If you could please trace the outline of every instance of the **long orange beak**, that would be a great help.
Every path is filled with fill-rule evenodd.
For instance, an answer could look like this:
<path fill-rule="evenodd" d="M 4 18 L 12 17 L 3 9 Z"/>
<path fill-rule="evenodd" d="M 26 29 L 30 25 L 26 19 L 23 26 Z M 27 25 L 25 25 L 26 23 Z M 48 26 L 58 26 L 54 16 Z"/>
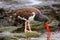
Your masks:
<path fill-rule="evenodd" d="M 50 29 L 48 25 L 48 22 L 44 22 L 44 24 L 48 33 L 50 32 Z"/>
<path fill-rule="evenodd" d="M 47 38 L 47 40 L 50 40 L 50 29 L 48 23 L 49 22 L 44 22 L 44 24 L 48 33 Z"/>

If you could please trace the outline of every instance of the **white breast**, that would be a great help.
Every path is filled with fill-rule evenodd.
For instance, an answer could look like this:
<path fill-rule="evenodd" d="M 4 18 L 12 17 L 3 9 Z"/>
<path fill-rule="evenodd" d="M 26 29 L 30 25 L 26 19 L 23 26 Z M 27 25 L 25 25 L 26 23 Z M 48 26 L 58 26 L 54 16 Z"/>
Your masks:
<path fill-rule="evenodd" d="M 30 16 L 28 20 L 31 21 L 33 21 L 35 16 L 35 12 L 32 12 L 33 16 Z"/>

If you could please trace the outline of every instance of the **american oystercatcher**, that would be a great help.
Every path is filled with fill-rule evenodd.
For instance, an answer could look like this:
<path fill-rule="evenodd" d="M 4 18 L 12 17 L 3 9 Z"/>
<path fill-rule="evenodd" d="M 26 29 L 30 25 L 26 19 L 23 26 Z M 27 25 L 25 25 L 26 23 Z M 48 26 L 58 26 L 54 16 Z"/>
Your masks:
<path fill-rule="evenodd" d="M 9 18 L 10 16 L 10 19 L 15 16 L 15 18 L 18 18 L 14 20 L 20 19 L 26 21 L 24 22 L 25 26 L 25 30 L 23 31 L 27 32 L 27 31 L 31 32 L 32 31 L 30 25 L 30 21 L 34 20 L 35 21 L 44 22 L 45 25 L 47 29 L 47 31 L 50 31 L 48 25 L 47 20 L 48 22 L 48 17 L 47 16 L 42 14 L 41 11 L 34 7 L 24 7 L 20 8 L 12 12 L 10 12 L 9 16 L 10 14 Z M 28 27 L 29 30 L 27 30 Z"/>

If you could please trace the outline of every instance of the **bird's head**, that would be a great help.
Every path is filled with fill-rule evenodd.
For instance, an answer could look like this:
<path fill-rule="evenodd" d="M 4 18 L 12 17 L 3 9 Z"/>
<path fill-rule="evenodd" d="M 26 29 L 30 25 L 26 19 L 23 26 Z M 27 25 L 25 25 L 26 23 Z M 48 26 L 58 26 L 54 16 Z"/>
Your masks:
<path fill-rule="evenodd" d="M 48 17 L 47 16 L 40 13 L 37 13 L 34 18 L 34 20 L 41 22 L 47 22 L 48 21 Z"/>
<path fill-rule="evenodd" d="M 34 20 L 41 22 L 44 22 L 44 24 L 46 28 L 47 32 L 51 33 L 50 32 L 50 29 L 48 23 L 48 17 L 45 15 L 39 13 L 38 12 L 35 16 Z"/>

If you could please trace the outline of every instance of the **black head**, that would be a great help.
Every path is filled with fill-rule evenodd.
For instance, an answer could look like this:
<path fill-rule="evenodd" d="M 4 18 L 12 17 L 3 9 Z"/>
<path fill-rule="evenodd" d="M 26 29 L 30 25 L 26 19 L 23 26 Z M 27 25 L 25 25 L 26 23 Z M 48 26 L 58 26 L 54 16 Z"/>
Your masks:
<path fill-rule="evenodd" d="M 34 20 L 37 21 L 43 22 L 47 22 L 48 21 L 48 17 L 47 16 L 40 13 L 37 13 L 35 16 Z"/>

